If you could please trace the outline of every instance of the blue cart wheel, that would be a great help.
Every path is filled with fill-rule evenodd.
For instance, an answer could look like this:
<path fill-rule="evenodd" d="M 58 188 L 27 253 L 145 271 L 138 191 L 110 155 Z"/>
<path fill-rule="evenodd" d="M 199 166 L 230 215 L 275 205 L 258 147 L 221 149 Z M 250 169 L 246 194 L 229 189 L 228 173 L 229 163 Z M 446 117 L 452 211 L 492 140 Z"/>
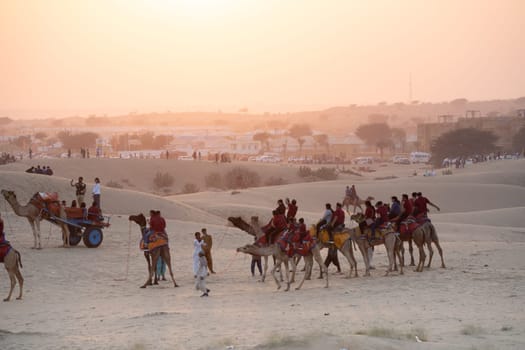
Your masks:
<path fill-rule="evenodd" d="M 68 226 L 70 233 L 69 238 L 69 242 L 70 246 L 75 246 L 79 244 L 82 239 L 82 234 L 80 229 L 76 227 L 70 225 Z"/>
<path fill-rule="evenodd" d="M 85 231 L 83 235 L 83 240 L 86 247 L 91 248 L 95 248 L 99 246 L 102 242 L 103 238 L 103 234 L 101 229 L 97 227 L 88 227 Z"/>

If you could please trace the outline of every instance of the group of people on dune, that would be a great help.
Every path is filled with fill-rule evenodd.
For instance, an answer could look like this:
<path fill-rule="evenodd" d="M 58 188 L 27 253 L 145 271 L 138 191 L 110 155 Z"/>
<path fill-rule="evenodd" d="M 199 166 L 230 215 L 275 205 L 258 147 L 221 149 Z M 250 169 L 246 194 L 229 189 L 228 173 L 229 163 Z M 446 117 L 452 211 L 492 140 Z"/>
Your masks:
<path fill-rule="evenodd" d="M 411 197 L 407 194 L 402 194 L 400 202 L 397 196 L 392 196 L 389 204 L 380 200 L 373 205 L 371 200 L 365 200 L 364 222 L 363 226 L 370 228 L 372 233 L 371 240 L 375 240 L 375 233 L 376 229 L 387 223 L 393 223 L 397 227 L 411 215 L 417 219 L 427 218 L 428 208 L 428 204 L 440 211 L 440 208 L 432 202 L 420 192 L 412 192 Z M 345 197 L 351 197 L 352 200 L 358 199 L 354 185 L 351 187 L 347 186 L 345 193 Z"/>
<path fill-rule="evenodd" d="M 267 225 L 263 226 L 262 230 L 265 234 L 265 238 L 264 242 L 268 244 L 275 242 L 275 238 L 284 231 L 288 231 L 290 233 L 298 233 L 300 238 L 305 237 L 308 233 L 303 218 L 296 219 L 298 208 L 297 201 L 294 199 L 290 200 L 286 197 L 286 206 L 282 199 L 277 200 L 277 208 L 272 211 L 272 218 Z"/>
<path fill-rule="evenodd" d="M 70 185 L 75 188 L 76 200 L 71 201 L 71 206 L 68 208 L 76 208 L 78 207 L 82 209 L 83 217 L 89 220 L 100 220 L 102 214 L 100 202 L 101 190 L 100 180 L 97 176 L 94 181 L 95 182 L 92 191 L 93 201 L 91 207 L 87 208 L 84 198 L 87 188 L 86 183 L 83 182 L 83 177 L 79 177 L 77 182 L 75 184 L 73 179 L 71 180 Z M 65 201 L 62 201 L 62 206 L 67 207 Z"/>

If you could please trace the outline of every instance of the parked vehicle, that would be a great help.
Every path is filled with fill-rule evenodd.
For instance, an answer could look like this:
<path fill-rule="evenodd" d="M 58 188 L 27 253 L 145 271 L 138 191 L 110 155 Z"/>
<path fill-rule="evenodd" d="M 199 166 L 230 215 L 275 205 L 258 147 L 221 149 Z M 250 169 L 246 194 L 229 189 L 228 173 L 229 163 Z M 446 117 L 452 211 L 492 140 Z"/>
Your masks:
<path fill-rule="evenodd" d="M 425 163 L 425 164 L 429 162 L 431 157 L 430 153 L 422 152 L 411 152 L 410 155 L 410 162 L 413 163 Z"/>
<path fill-rule="evenodd" d="M 352 162 L 353 162 L 353 164 L 359 165 L 372 164 L 373 162 L 373 157 L 356 157 L 358 158 L 354 158 Z"/>

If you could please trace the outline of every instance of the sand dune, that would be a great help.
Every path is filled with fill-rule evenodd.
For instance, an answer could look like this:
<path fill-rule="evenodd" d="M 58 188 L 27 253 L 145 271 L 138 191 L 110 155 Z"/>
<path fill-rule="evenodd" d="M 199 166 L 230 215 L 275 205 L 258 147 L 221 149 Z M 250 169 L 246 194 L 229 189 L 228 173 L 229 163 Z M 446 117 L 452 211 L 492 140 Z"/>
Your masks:
<path fill-rule="evenodd" d="M 230 192 L 209 192 L 168 197 L 160 197 L 136 191 L 103 188 L 102 202 L 106 212 L 112 213 L 112 226 L 104 231 L 104 241 L 98 249 L 88 249 L 81 245 L 71 249 L 58 248 L 61 243 L 59 229 L 47 223 L 42 224 L 44 250 L 31 250 L 32 236 L 27 221 L 17 216 L 4 203 L 1 208 L 8 238 L 22 254 L 26 284 L 24 300 L 0 304 L 0 344 L 2 349 L 227 349 L 521 349 L 525 347 L 525 262 L 523 258 L 525 235 L 522 223 L 524 188 L 517 179 L 525 169 L 525 160 L 506 163 L 484 164 L 434 178 L 414 177 L 403 167 L 381 167 L 376 173 L 329 182 L 303 183 L 243 190 L 233 196 Z M 301 291 L 279 292 L 271 278 L 262 284 L 249 273 L 250 257 L 235 252 L 236 247 L 252 241 L 252 237 L 226 224 L 228 215 L 258 215 L 266 219 L 278 198 L 297 198 L 300 212 L 311 223 L 321 215 L 323 203 L 341 200 L 345 184 L 356 182 L 359 193 L 385 200 L 391 195 L 420 190 L 443 208 L 441 213 L 431 212 L 444 250 L 446 269 L 440 269 L 436 253 L 431 268 L 419 274 L 407 267 L 405 276 L 382 277 L 388 261 L 384 249 L 377 247 L 374 260 L 377 269 L 367 278 L 347 279 L 330 266 L 330 288 L 325 289 L 317 278 L 306 282 Z M 142 252 L 138 251 L 139 228 L 128 223 L 127 214 L 157 207 L 167 216 L 174 271 L 181 288 L 173 289 L 167 281 L 146 290 L 137 288 L 146 279 L 146 265 Z M 73 190 L 68 183 L 69 173 L 93 174 L 79 162 L 77 169 L 70 169 L 67 161 L 56 161 L 57 172 L 66 176 L 47 177 L 0 170 L 1 187 L 15 189 L 23 202 L 36 190 L 58 191 L 73 200 Z M 204 299 L 194 290 L 191 263 L 193 232 L 207 226 L 214 239 L 213 255 L 217 273 L 208 278 L 211 297 Z M 5 272 L 0 272 L 0 296 L 7 295 L 8 287 Z M 105 168 L 114 170 L 125 163 L 115 160 L 118 166 L 99 167 L 96 175 L 106 178 Z M 147 183 L 150 173 L 137 171 L 143 178 L 128 177 L 135 183 Z M 390 174 L 399 178 L 374 182 L 373 177 Z M 359 274 L 363 275 L 363 260 L 356 251 Z M 340 256 L 343 272 L 348 272 L 349 266 Z M 188 181 L 193 174 L 189 173 L 179 181 Z M 130 168 L 121 168 L 122 174 L 130 174 Z M 268 174 L 279 167 L 267 166 Z"/>

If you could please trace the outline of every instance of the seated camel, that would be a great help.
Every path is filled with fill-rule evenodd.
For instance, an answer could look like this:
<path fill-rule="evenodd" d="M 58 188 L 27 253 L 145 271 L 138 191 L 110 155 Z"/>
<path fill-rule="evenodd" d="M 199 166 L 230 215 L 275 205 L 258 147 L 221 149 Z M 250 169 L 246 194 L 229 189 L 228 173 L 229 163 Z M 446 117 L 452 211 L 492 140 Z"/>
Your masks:
<path fill-rule="evenodd" d="M 19 288 L 20 289 L 19 296 L 15 299 L 19 300 L 22 299 L 24 279 L 19 269 L 23 267 L 22 265 L 21 256 L 19 252 L 13 248 L 10 243 L 3 238 L 3 235 L 0 231 L 0 262 L 3 262 L 9 276 L 11 285 L 10 286 L 10 290 L 8 296 L 3 301 L 9 301 L 11 297 L 13 291 L 16 284 L 16 280 L 18 280 Z"/>

